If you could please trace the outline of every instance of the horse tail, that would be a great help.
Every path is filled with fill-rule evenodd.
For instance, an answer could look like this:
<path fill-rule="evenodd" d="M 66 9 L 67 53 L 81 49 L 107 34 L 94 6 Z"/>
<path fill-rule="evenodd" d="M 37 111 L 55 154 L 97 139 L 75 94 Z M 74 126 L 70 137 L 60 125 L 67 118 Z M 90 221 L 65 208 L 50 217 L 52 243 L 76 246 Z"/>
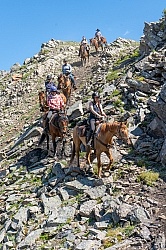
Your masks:
<path fill-rule="evenodd" d="M 71 164 L 74 159 L 75 153 L 76 152 L 75 149 L 75 144 L 73 140 L 72 151 L 71 158 L 70 161 Z"/>
<path fill-rule="evenodd" d="M 44 133 L 43 132 L 39 141 L 38 146 L 40 146 L 42 144 L 46 137 L 46 134 Z"/>

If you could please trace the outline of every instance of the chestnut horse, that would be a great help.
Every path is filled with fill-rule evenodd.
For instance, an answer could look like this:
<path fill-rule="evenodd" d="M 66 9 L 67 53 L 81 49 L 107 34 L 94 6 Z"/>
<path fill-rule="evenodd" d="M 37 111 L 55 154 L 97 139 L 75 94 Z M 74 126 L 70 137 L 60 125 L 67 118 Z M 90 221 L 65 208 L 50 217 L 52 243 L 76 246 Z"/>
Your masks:
<path fill-rule="evenodd" d="M 101 177 L 101 161 L 100 157 L 102 152 L 105 152 L 110 161 L 108 166 L 106 170 L 109 170 L 113 162 L 113 158 L 110 149 L 112 143 L 112 139 L 115 135 L 120 139 L 124 140 L 127 144 L 131 144 L 131 142 L 128 136 L 128 130 L 127 126 L 125 122 L 105 122 L 101 124 L 100 124 L 97 129 L 95 134 L 94 141 L 94 146 L 95 154 L 97 158 L 98 176 L 99 177 Z M 73 148 L 70 163 L 71 164 L 74 158 L 74 157 L 76 153 L 77 162 L 77 166 L 80 167 L 79 160 L 79 159 L 80 146 L 82 142 L 86 147 L 86 160 L 88 165 L 91 166 L 90 157 L 91 151 L 90 147 L 86 143 L 86 137 L 84 136 L 80 136 L 78 130 L 79 126 L 75 126 L 73 130 Z"/>
<path fill-rule="evenodd" d="M 102 37 L 101 36 L 101 41 L 97 41 L 99 40 L 96 38 L 91 38 L 90 41 L 90 45 L 95 47 L 96 52 L 98 52 L 99 47 L 101 47 L 102 51 L 104 50 L 104 45 L 108 44 L 107 43 L 107 42 L 106 38 Z"/>
<path fill-rule="evenodd" d="M 64 150 L 64 146 L 65 140 L 63 140 L 66 135 L 66 134 L 68 130 L 68 124 L 69 122 L 67 117 L 66 114 L 62 113 L 54 113 L 50 119 L 49 124 L 49 133 L 43 132 L 39 141 L 38 146 L 40 146 L 45 139 L 46 137 L 47 139 L 47 150 L 49 150 L 49 134 L 51 135 L 52 139 L 54 153 L 53 154 L 55 157 L 56 149 L 56 140 L 54 140 L 58 137 L 61 138 L 63 142 L 62 152 L 62 154 Z M 45 127 L 45 125 L 47 114 L 45 114 L 43 118 L 43 127 Z"/>
<path fill-rule="evenodd" d="M 58 77 L 58 86 L 57 88 L 61 90 L 62 90 L 62 92 L 65 96 L 67 100 L 67 102 L 69 101 L 71 93 L 72 85 L 71 81 L 68 75 L 60 74 Z"/>
<path fill-rule="evenodd" d="M 88 63 L 89 61 L 89 51 L 87 51 L 86 47 L 83 43 L 81 46 L 80 44 L 80 54 L 82 66 L 86 65 L 86 61 L 88 58 Z"/>
<path fill-rule="evenodd" d="M 49 110 L 49 106 L 47 104 L 46 96 L 45 91 L 41 91 L 38 93 L 39 101 L 40 111 L 43 112 L 47 112 Z M 66 106 L 67 100 L 64 94 L 62 93 L 60 93 L 61 96 L 63 101 L 64 101 L 65 106 Z"/>

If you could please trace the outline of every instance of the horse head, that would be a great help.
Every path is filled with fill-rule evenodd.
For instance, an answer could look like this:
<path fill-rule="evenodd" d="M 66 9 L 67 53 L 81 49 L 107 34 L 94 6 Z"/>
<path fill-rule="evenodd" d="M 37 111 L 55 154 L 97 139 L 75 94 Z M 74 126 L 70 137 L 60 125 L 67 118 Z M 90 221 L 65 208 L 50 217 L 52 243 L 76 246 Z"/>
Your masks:
<path fill-rule="evenodd" d="M 41 91 L 38 93 L 39 101 L 40 111 L 43 112 L 44 112 L 48 111 L 49 107 L 48 108 L 46 98 L 45 91 Z"/>
<path fill-rule="evenodd" d="M 41 106 L 43 106 L 45 102 L 45 95 L 44 91 L 40 91 L 38 94 L 40 107 Z"/>
<path fill-rule="evenodd" d="M 58 77 L 58 89 L 68 88 L 66 87 L 70 86 L 71 82 L 69 76 L 70 75 L 65 74 L 67 75 L 63 74 L 60 74 Z"/>
<path fill-rule="evenodd" d="M 107 44 L 107 41 L 105 37 L 101 37 L 101 41 L 103 44 Z"/>
<path fill-rule="evenodd" d="M 69 121 L 68 118 L 65 113 L 59 113 L 58 116 L 58 126 L 60 130 L 60 131 L 63 136 L 67 134 Z"/>
<path fill-rule="evenodd" d="M 127 122 L 122 122 L 118 123 L 118 129 L 117 134 L 118 138 L 123 140 L 127 145 L 131 145 L 131 140 L 130 140 L 128 131 Z"/>
<path fill-rule="evenodd" d="M 63 75 L 64 74 L 60 74 L 57 79 L 58 81 L 58 89 L 62 89 L 64 80 Z"/>

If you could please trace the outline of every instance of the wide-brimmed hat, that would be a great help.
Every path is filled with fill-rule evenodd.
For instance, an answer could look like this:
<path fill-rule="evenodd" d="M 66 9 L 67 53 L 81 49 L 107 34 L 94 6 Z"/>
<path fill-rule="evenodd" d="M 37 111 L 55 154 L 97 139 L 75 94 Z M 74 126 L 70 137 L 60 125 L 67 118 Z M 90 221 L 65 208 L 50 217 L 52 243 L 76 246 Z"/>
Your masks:
<path fill-rule="evenodd" d="M 100 31 L 98 28 L 96 31 Z"/>

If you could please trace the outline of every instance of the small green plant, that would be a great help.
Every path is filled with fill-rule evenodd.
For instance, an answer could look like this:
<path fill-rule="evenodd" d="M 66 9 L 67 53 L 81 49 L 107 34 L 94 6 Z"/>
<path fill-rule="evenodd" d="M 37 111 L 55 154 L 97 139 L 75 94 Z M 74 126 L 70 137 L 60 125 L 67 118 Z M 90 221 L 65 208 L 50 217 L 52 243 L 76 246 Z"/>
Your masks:
<path fill-rule="evenodd" d="M 119 78 L 119 72 L 120 74 L 119 70 L 116 70 L 109 72 L 106 77 L 106 80 L 109 81 L 115 80 Z"/>
<path fill-rule="evenodd" d="M 144 81 L 145 79 L 145 77 L 141 76 L 135 76 L 134 78 L 138 81 Z"/>
<path fill-rule="evenodd" d="M 67 166 L 67 162 L 64 160 L 62 160 L 61 163 L 62 164 L 65 166 Z"/>
<path fill-rule="evenodd" d="M 138 177 L 137 176 L 137 181 L 139 182 L 143 182 L 145 184 L 149 186 L 153 186 L 155 182 L 159 179 L 159 173 L 156 173 L 152 171 L 146 171 L 141 173 L 140 173 Z"/>
<path fill-rule="evenodd" d="M 113 104 L 115 108 L 118 107 L 119 107 L 119 108 L 124 106 L 124 104 L 121 99 L 118 99 L 114 101 Z"/>
<path fill-rule="evenodd" d="M 119 89 L 115 89 L 115 91 L 114 89 L 111 95 L 111 97 L 112 97 L 120 95 L 121 91 Z"/>
<path fill-rule="evenodd" d="M 25 73 L 22 78 L 23 82 L 24 81 L 30 76 L 30 73 Z"/>
<path fill-rule="evenodd" d="M 80 152 L 80 158 L 84 158 L 86 156 L 86 152 Z"/>
<path fill-rule="evenodd" d="M 46 241 L 50 240 L 51 236 L 49 232 L 44 232 L 46 233 L 42 233 L 39 238 L 43 241 Z"/>
<path fill-rule="evenodd" d="M 123 229 L 123 233 L 124 232 L 126 237 L 129 237 L 132 233 L 135 228 L 135 226 L 133 225 L 129 225 L 127 226 Z"/>
<path fill-rule="evenodd" d="M 43 55 L 45 55 L 49 53 L 49 50 L 47 49 L 42 49 L 40 53 Z"/>
<path fill-rule="evenodd" d="M 139 167 L 148 167 L 149 165 L 148 160 L 144 157 L 140 158 L 139 158 L 136 160 L 138 168 Z"/>
<path fill-rule="evenodd" d="M 166 16 L 166 9 L 165 7 L 162 13 L 165 18 Z"/>

